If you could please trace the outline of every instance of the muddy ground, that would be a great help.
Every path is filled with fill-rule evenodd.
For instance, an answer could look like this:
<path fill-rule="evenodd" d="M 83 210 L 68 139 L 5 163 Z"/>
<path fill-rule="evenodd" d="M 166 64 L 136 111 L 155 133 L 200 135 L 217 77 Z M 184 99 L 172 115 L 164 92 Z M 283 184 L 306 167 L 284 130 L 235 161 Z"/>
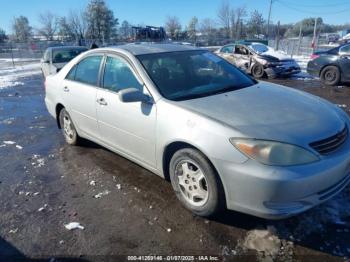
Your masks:
<path fill-rule="evenodd" d="M 343 261 L 350 257 L 350 197 L 349 186 L 340 196 L 299 216 L 281 221 L 269 221 L 229 211 L 225 212 L 216 218 L 210 220 L 195 216 L 181 206 L 172 191 L 171 184 L 133 163 L 91 142 L 85 142 L 84 146 L 74 147 L 66 145 L 54 119 L 49 116 L 44 104 L 44 91 L 43 80 L 40 73 L 20 79 L 24 84 L 0 90 L 0 254 L 0 261 L 24 260 L 29 259 L 44 261 L 67 261 L 72 258 L 84 261 L 100 261 L 109 259 L 119 261 L 127 259 L 117 255 L 219 255 L 222 260 L 230 261 L 236 258 L 249 261 L 261 260 L 300 261 Z M 316 80 L 273 80 L 277 83 L 284 84 L 323 97 L 340 106 L 350 114 L 350 87 L 324 87 Z M 79 222 L 85 229 L 67 230 L 64 225 L 70 222 Z"/>

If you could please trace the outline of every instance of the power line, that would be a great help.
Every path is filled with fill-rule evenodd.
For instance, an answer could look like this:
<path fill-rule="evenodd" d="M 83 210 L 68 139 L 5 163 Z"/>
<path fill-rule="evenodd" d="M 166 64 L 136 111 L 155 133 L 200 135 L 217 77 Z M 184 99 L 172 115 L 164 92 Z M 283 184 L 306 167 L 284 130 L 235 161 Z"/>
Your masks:
<path fill-rule="evenodd" d="M 318 15 L 332 15 L 336 14 L 343 13 L 350 11 L 350 8 L 348 8 L 341 10 L 337 11 L 333 11 L 329 10 L 324 12 L 320 12 L 308 11 L 304 9 L 301 9 L 291 6 L 290 5 L 283 2 L 280 1 L 282 0 L 276 0 L 276 3 L 278 3 L 282 5 L 283 6 L 295 11 L 309 14 Z"/>
<path fill-rule="evenodd" d="M 318 8 L 335 7 L 333 6 L 344 5 L 349 5 L 350 3 L 349 1 L 345 2 L 334 3 L 320 4 L 315 4 L 317 5 L 311 4 L 302 4 L 298 3 L 297 6 L 302 7 Z M 278 1 L 281 3 L 283 3 L 291 5 L 296 4 L 295 1 L 291 2 L 290 2 L 287 0 L 275 0 Z"/>

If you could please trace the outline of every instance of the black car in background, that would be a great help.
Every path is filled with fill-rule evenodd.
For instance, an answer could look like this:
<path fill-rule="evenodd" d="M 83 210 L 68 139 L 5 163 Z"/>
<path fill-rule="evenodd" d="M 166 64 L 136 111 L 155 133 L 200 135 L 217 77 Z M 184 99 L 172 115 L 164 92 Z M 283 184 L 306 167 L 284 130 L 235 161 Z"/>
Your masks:
<path fill-rule="evenodd" d="M 331 49 L 327 51 L 322 51 L 316 52 L 312 54 L 311 59 L 308 63 L 307 68 L 307 72 L 311 75 L 319 77 L 324 84 L 332 86 L 337 85 L 342 82 L 350 82 L 350 43 Z"/>

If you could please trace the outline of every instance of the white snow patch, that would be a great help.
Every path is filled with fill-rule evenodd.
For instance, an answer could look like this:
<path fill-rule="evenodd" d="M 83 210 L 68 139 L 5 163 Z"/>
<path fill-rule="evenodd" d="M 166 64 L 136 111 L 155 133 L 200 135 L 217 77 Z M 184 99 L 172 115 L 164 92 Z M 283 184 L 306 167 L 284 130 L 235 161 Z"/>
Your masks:
<path fill-rule="evenodd" d="M 8 125 L 12 124 L 15 119 L 16 118 L 13 117 L 5 119 L 1 121 L 0 120 L 0 124 L 4 124 Z"/>
<path fill-rule="evenodd" d="M 78 229 L 84 230 L 84 227 L 77 222 L 71 222 L 69 223 L 64 225 L 67 230 L 71 230 Z"/>
<path fill-rule="evenodd" d="M 9 233 L 13 234 L 17 233 L 18 229 L 19 228 L 17 228 L 9 230 Z"/>
<path fill-rule="evenodd" d="M 17 143 L 13 141 L 12 141 L 3 141 L 3 143 L 7 145 L 12 145 Z"/>
<path fill-rule="evenodd" d="M 40 155 L 38 155 L 34 154 L 32 158 L 35 161 L 31 163 L 34 168 L 38 168 L 44 166 L 45 164 L 45 160 L 44 158 L 40 158 Z"/>
<path fill-rule="evenodd" d="M 243 244 L 245 248 L 261 252 L 263 252 L 267 255 L 269 255 L 273 256 L 277 255 L 280 249 L 281 245 L 281 240 L 274 234 L 270 230 L 258 229 L 253 229 L 255 230 L 248 231 L 247 235 L 244 240 Z"/>
<path fill-rule="evenodd" d="M 49 205 L 45 204 L 44 206 L 39 208 L 38 211 L 39 212 L 40 212 L 44 211 L 47 207 Z"/>
<path fill-rule="evenodd" d="M 6 88 L 19 85 L 23 85 L 25 84 L 21 81 L 21 78 L 32 76 L 41 73 L 40 64 L 41 63 L 34 63 L 25 65 L 21 66 L 18 66 L 14 68 L 9 67 L 5 68 L 1 68 L 0 75 L 0 90 Z"/>
<path fill-rule="evenodd" d="M 117 189 L 120 190 L 121 188 L 121 184 L 116 184 Z"/>
<path fill-rule="evenodd" d="M 109 194 L 111 192 L 109 190 L 105 190 L 105 191 L 99 193 L 95 195 L 94 194 L 94 198 L 101 198 L 101 197 Z"/>
<path fill-rule="evenodd" d="M 17 148 L 21 150 L 23 149 L 23 147 L 19 145 L 16 145 L 16 149 Z"/>
<path fill-rule="evenodd" d="M 96 181 L 92 180 L 93 181 L 90 181 L 89 185 L 94 186 L 96 185 Z"/>

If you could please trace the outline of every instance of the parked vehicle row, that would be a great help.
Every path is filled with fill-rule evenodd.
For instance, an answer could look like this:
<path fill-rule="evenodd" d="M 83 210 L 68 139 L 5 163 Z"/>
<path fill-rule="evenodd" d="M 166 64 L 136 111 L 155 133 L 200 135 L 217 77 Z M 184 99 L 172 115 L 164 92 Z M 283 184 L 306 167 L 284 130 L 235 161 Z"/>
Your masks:
<path fill-rule="evenodd" d="M 308 63 L 307 68 L 307 72 L 311 75 L 319 77 L 322 82 L 327 85 L 333 86 L 343 82 L 350 82 L 350 44 L 345 44 L 332 49 L 325 51 L 319 51 L 312 54 L 311 59 Z"/>
<path fill-rule="evenodd" d="M 176 195 L 183 205 L 196 214 L 210 217 L 225 208 L 267 218 L 283 218 L 297 214 L 325 201 L 340 192 L 350 182 L 350 145 L 349 132 L 350 120 L 346 113 L 336 106 L 318 97 L 289 88 L 265 82 L 258 82 L 222 58 L 208 51 L 188 46 L 164 44 L 130 44 L 117 47 L 95 49 L 83 53 L 72 60 L 56 74 L 48 76 L 45 83 L 46 91 L 45 101 L 48 111 L 56 120 L 68 144 L 77 145 L 82 137 L 91 140 L 135 162 L 162 177 L 170 180 Z M 259 55 L 250 53 L 250 59 L 261 59 Z M 249 47 L 248 52 L 253 52 L 254 47 Z M 269 68 L 265 64 L 264 71 Z"/>
<path fill-rule="evenodd" d="M 252 42 L 254 43 L 236 44 L 229 44 L 224 46 L 215 53 L 234 65 L 251 75 L 255 78 L 264 78 L 262 77 L 275 78 L 281 76 L 289 76 L 295 74 L 300 73 L 300 68 L 294 59 L 292 59 L 283 53 L 275 50 L 263 44 Z"/>

